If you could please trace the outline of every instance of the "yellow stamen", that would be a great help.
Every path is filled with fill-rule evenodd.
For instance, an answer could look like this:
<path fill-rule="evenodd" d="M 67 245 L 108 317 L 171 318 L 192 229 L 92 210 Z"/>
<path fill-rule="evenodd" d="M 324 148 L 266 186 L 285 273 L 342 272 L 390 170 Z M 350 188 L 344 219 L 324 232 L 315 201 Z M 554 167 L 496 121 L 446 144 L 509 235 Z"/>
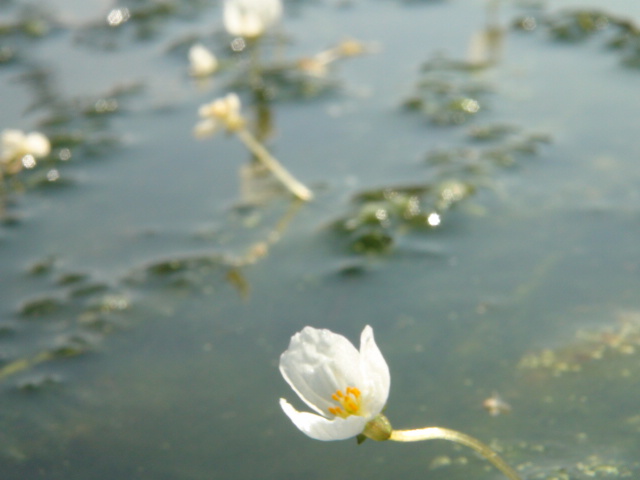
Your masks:
<path fill-rule="evenodd" d="M 355 387 L 347 387 L 344 392 L 338 389 L 331 397 L 339 405 L 334 407 L 329 407 L 328 410 L 332 415 L 345 418 L 351 415 L 361 415 L 360 408 L 361 410 L 361 393 L 359 389 Z"/>

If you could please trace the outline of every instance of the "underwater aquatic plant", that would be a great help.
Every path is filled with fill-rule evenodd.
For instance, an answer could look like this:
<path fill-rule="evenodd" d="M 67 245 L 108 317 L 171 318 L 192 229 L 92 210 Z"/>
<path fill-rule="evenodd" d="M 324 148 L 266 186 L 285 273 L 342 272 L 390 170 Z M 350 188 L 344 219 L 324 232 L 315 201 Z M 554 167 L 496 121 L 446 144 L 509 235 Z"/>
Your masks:
<path fill-rule="evenodd" d="M 292 337 L 288 349 L 280 356 L 280 370 L 284 378 L 303 401 L 317 413 L 299 412 L 284 399 L 279 400 L 285 413 L 301 431 L 312 438 L 320 440 L 340 440 L 356 436 L 360 442 L 367 438 L 380 441 L 389 440 L 404 442 L 438 439 L 447 440 L 470 447 L 482 455 L 511 480 L 520 480 L 519 475 L 490 448 L 478 440 L 463 433 L 445 428 L 435 427 L 407 430 L 394 430 L 386 416 L 381 413 L 386 403 L 390 386 L 390 376 L 388 366 L 375 342 L 372 329 L 369 325 L 362 330 L 360 348 L 356 349 L 345 337 L 325 329 L 318 329 L 308 326 Z"/>

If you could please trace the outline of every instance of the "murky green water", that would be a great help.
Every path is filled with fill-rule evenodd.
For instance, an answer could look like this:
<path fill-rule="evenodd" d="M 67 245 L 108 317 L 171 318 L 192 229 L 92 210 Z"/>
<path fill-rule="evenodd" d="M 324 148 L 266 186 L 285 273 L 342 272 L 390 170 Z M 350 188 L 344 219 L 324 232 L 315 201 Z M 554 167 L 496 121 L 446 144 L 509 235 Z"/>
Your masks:
<path fill-rule="evenodd" d="M 640 10 L 634 0 L 606 2 L 606 15 L 569 15 L 561 7 L 592 9 L 604 2 L 506 3 L 493 12 L 481 1 L 422 1 L 288 2 L 281 30 L 287 41 L 263 49 L 263 62 L 309 56 L 352 37 L 371 47 L 367 54 L 342 60 L 322 79 L 297 74 L 268 84 L 271 131 L 266 145 L 317 197 L 303 206 L 282 191 L 251 204 L 252 184 L 240 180 L 250 154 L 229 134 L 196 141 L 192 134 L 199 106 L 236 89 L 249 56 L 231 53 L 216 2 L 137 0 L 127 5 L 132 18 L 118 27 L 107 28 L 105 18 L 117 5 L 110 2 L 56 1 L 41 9 L 28 1 L 0 1 L 1 127 L 43 131 L 54 140 L 53 154 L 34 168 L 5 179 L 5 219 L 0 228 L 0 479 L 66 479 L 499 478 L 499 474 L 466 450 L 436 442 L 412 445 L 312 441 L 296 430 L 279 409 L 278 397 L 293 398 L 276 365 L 292 334 L 307 325 L 332 329 L 354 340 L 369 323 L 391 368 L 392 386 L 387 415 L 398 429 L 438 425 L 462 430 L 491 444 L 528 479 L 633 478 L 639 474 L 640 419 L 637 379 L 640 372 L 639 221 L 638 67 Z M 200 40 L 223 59 L 223 70 L 202 83 L 188 76 L 187 47 Z M 511 406 L 511 412 L 491 417 L 481 404 L 496 392 Z M 437 212 L 440 225 L 428 226 L 428 214 Z M 251 113 L 251 93 L 239 90 Z"/>

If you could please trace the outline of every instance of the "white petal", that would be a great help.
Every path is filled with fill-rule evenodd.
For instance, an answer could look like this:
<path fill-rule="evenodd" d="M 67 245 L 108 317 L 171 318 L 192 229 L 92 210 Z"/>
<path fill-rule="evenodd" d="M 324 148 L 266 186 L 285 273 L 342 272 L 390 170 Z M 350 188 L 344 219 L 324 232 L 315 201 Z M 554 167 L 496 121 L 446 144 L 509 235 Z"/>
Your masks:
<path fill-rule="evenodd" d="M 364 417 L 356 416 L 350 416 L 345 419 L 337 417 L 331 420 L 316 414 L 305 412 L 299 412 L 284 399 L 280 398 L 280 405 L 285 413 L 300 430 L 311 438 L 324 441 L 341 440 L 350 438 L 362 433 L 367 421 Z"/>
<path fill-rule="evenodd" d="M 364 383 L 359 352 L 355 348 L 346 338 L 325 329 L 317 329 L 310 327 L 305 327 L 302 331 L 294 335 L 287 350 L 280 357 L 280 370 L 284 378 L 298 395 L 310 408 L 323 415 L 329 415 L 328 408 L 336 405 L 330 397 L 338 390 L 345 390 L 347 386 L 362 388 Z"/>
<path fill-rule="evenodd" d="M 270 26 L 279 20 L 282 15 L 282 0 L 260 0 L 260 15 L 266 25 Z"/>
<path fill-rule="evenodd" d="M 259 36 L 263 31 L 263 26 L 256 15 L 255 15 L 242 4 L 246 2 L 240 2 L 237 0 L 227 0 L 224 5 L 223 18 L 224 25 L 227 31 L 232 35 L 247 37 L 252 37 Z"/>
<path fill-rule="evenodd" d="M 363 392 L 366 396 L 365 400 L 370 416 L 374 416 L 381 412 L 387 401 L 390 388 L 390 374 L 388 366 L 384 358 L 375 341 L 372 328 L 367 325 L 363 330 L 361 334 L 360 345 L 362 376 L 366 384 L 365 392 Z"/>
<path fill-rule="evenodd" d="M 27 135 L 25 140 L 25 144 L 27 151 L 35 157 L 40 158 L 49 155 L 51 148 L 50 142 L 46 136 L 38 132 L 34 132 Z"/>
<path fill-rule="evenodd" d="M 225 27 L 230 34 L 248 37 L 256 37 L 261 35 L 272 25 L 279 19 L 282 13 L 282 5 L 281 0 L 226 0 L 224 5 L 223 18 Z"/>
<path fill-rule="evenodd" d="M 213 53 L 201 44 L 194 44 L 190 49 L 188 54 L 191 74 L 195 76 L 207 76 L 213 73 L 217 69 L 218 65 L 217 59 Z"/>
<path fill-rule="evenodd" d="M 224 97 L 228 109 L 230 114 L 239 115 L 241 108 L 241 102 L 239 97 L 235 92 L 231 92 Z"/>
<path fill-rule="evenodd" d="M 219 123 L 211 119 L 206 119 L 197 123 L 193 131 L 195 138 L 201 139 L 214 134 L 219 127 Z"/>
<path fill-rule="evenodd" d="M 9 162 L 24 155 L 26 136 L 21 130 L 13 129 L 7 129 L 2 131 L 0 142 L 1 142 L 2 150 L 1 158 L 3 162 Z"/>

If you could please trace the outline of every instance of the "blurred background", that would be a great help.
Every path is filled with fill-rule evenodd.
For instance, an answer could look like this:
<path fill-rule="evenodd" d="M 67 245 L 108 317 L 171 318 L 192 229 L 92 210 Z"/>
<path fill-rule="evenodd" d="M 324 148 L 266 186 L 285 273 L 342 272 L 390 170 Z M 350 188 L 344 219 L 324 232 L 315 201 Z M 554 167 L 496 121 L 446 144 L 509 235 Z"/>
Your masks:
<path fill-rule="evenodd" d="M 334 330 L 356 342 L 362 327 L 371 325 L 391 370 L 391 392 L 386 413 L 396 429 L 435 425 L 461 430 L 491 445 L 527 479 L 633 478 L 639 474 L 640 416 L 637 381 L 640 370 L 640 298 L 639 294 L 640 174 L 637 112 L 640 108 L 640 5 L 637 1 L 284 0 L 281 19 L 256 39 L 243 39 L 224 28 L 222 2 L 205 0 L 55 1 L 0 0 L 0 129 L 42 133 L 50 140 L 50 153 L 2 176 L 0 240 L 0 473 L 2 480 L 200 479 L 499 478 L 499 473 L 470 451 L 440 441 L 407 445 L 350 441 L 323 443 L 304 437 L 281 412 L 277 399 L 283 396 L 302 408 L 278 372 L 278 359 L 292 335 L 306 325 Z M 232 133 L 195 139 L 199 107 L 231 92 L 239 94 L 248 128 L 295 177 L 315 192 L 312 202 L 297 201 L 267 173 Z M 196 76 L 188 52 L 200 44 L 217 60 L 213 71 Z"/>

